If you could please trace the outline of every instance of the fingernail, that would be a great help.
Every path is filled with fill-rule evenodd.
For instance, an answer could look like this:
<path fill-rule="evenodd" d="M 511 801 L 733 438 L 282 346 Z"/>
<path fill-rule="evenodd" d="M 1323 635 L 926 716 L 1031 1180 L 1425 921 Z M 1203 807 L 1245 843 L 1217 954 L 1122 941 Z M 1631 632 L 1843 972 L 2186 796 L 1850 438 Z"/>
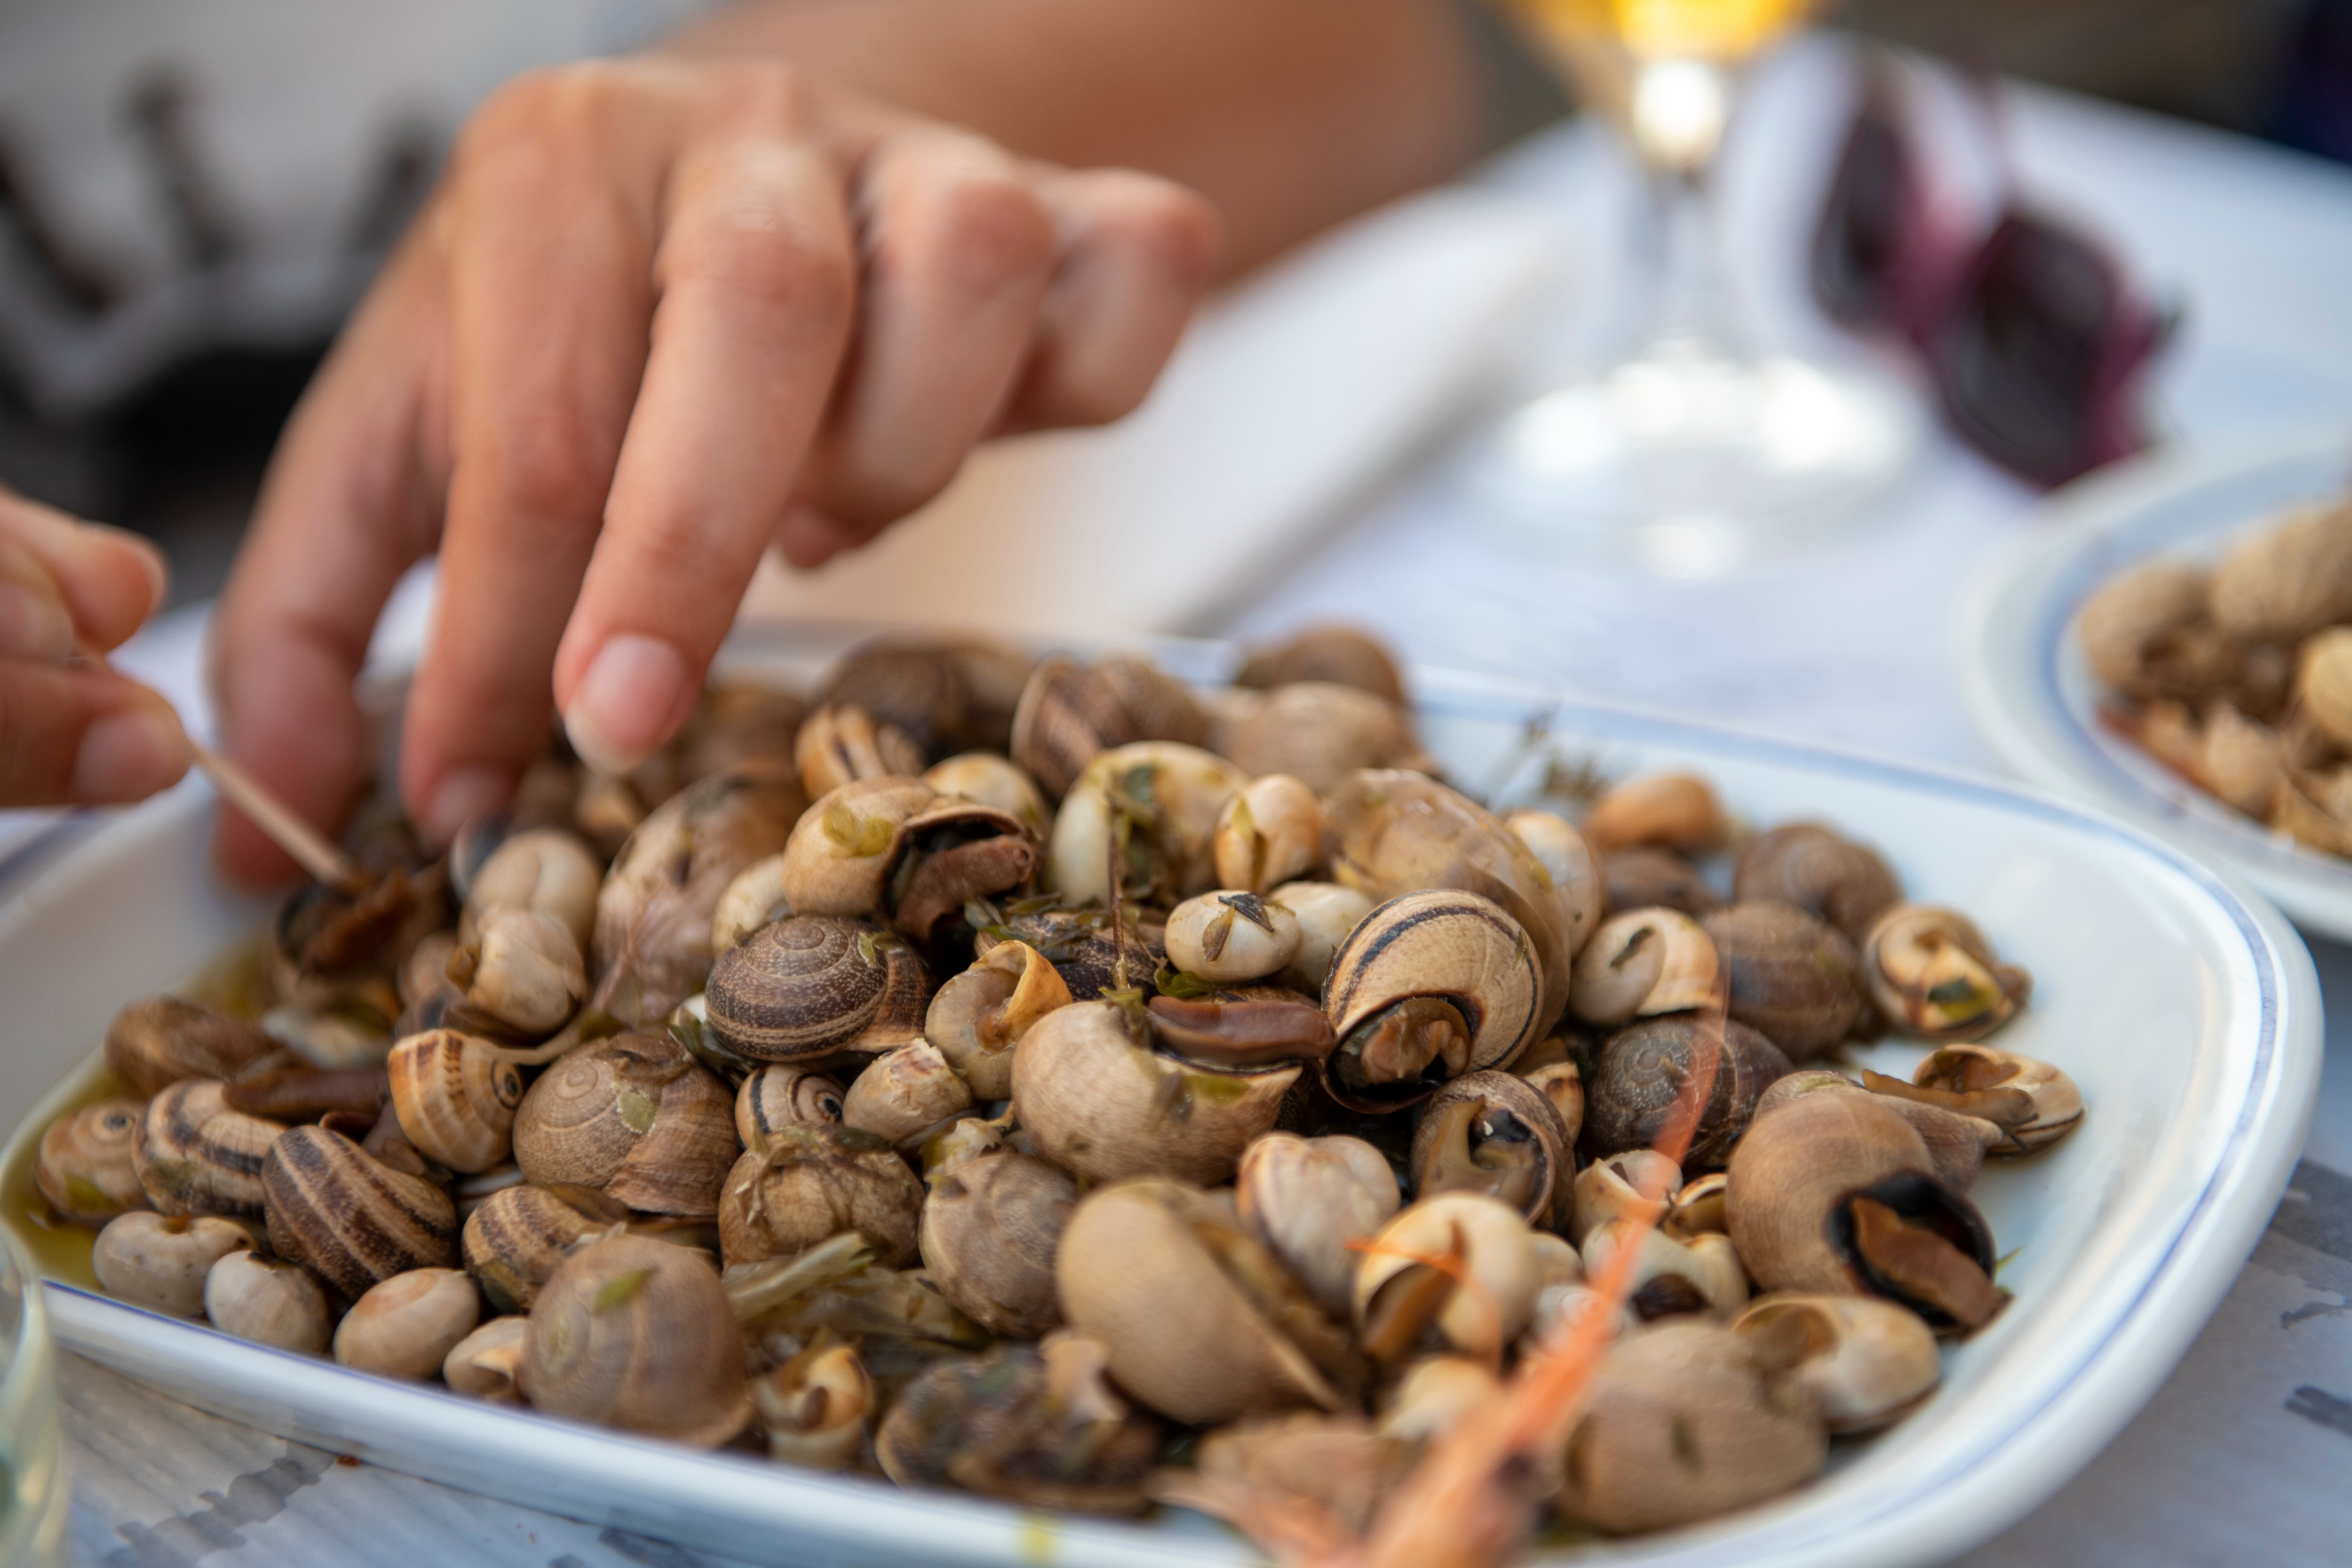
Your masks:
<path fill-rule="evenodd" d="M 57 662 L 68 658 L 74 650 L 74 631 L 70 616 L 62 605 L 17 583 L 0 579 L 0 655 Z"/>
<path fill-rule="evenodd" d="M 666 742 L 682 718 L 692 693 L 687 662 L 674 647 L 657 638 L 628 633 L 610 638 L 595 656 L 564 714 L 566 731 L 574 751 L 594 770 L 621 773 L 636 765 Z"/>
<path fill-rule="evenodd" d="M 485 766 L 470 765 L 453 768 L 436 784 L 419 826 L 432 848 L 446 847 L 469 820 L 499 809 L 508 802 L 512 791 L 511 780 L 503 771 Z"/>
<path fill-rule="evenodd" d="M 170 715 L 141 706 L 96 720 L 85 731 L 75 758 L 72 790 L 75 800 L 90 805 L 118 804 L 142 799 L 173 784 L 185 773 L 191 759 L 185 734 Z"/>

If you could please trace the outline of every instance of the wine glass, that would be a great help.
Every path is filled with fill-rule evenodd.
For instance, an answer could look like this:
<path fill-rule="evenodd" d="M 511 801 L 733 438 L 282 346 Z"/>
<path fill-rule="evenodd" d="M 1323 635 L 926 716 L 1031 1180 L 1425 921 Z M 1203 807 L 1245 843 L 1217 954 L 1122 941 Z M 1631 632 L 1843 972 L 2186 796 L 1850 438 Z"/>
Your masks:
<path fill-rule="evenodd" d="M 1644 175 L 1630 276 L 1648 282 L 1634 310 L 1640 347 L 1607 368 L 1559 384 L 1512 414 L 1490 435 L 1472 470 L 1480 489 L 1508 510 L 1555 531 L 1576 532 L 1667 573 L 1699 575 L 1729 566 L 1761 544 L 1843 516 L 1900 475 L 1921 445 L 1922 417 L 1915 396 L 1885 377 L 1758 348 L 1735 315 L 1723 282 L 1706 188 L 1747 64 L 1803 18 L 1806 0 L 1508 0 L 1623 135 Z"/>
<path fill-rule="evenodd" d="M 5 1226 L 0 1223 L 0 1563 L 39 1568 L 61 1563 L 67 1502 L 55 1367 L 39 1279 Z"/>

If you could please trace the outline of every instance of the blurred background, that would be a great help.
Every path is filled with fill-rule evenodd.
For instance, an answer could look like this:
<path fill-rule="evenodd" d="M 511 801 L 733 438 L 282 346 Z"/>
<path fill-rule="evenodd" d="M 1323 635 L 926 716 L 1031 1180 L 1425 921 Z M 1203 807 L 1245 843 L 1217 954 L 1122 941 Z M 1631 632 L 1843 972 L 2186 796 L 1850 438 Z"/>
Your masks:
<path fill-rule="evenodd" d="M 416 207 L 467 110 L 499 81 L 531 66 L 638 46 L 711 6 L 711 0 L 416 0 L 388 7 L 342 0 L 13 0 L 0 10 L 0 480 L 74 511 L 137 528 L 156 539 L 175 562 L 175 600 L 205 597 L 220 588 L 274 437 L 339 323 Z M 2352 161 L 2352 0 L 1850 0 L 1827 9 L 1829 24 L 1947 58 L 2281 142 L 2322 157 Z"/>

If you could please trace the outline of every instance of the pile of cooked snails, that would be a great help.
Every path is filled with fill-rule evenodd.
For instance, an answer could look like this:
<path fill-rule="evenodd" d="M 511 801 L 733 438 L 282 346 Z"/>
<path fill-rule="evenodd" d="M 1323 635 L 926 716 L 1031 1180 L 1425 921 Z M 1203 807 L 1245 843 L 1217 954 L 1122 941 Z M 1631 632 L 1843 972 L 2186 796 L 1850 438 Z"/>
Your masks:
<path fill-rule="evenodd" d="M 428 859 L 388 815 L 352 829 L 363 883 L 304 889 L 273 927 L 271 1003 L 244 1017 L 165 995 L 126 1007 L 104 1041 L 120 1091 L 46 1130 L 37 1182 L 60 1218 L 95 1227 L 94 1273 L 112 1296 L 254 1341 L 588 1423 L 1046 1507 L 1138 1512 L 1209 1476 L 1311 1496 L 1352 1522 L 1562 1323 L 1609 1316 L 1598 1378 L 1542 1483 L 1559 1518 L 1615 1533 L 1688 1522 L 1786 1490 L 1821 1467 L 1832 1438 L 1890 1423 L 1937 1384 L 1939 1338 L 1970 1333 L 2003 1309 L 1994 1238 L 1969 1192 L 1985 1160 L 2032 1155 L 2076 1124 L 2083 1102 L 2060 1069 L 1981 1043 L 2026 1006 L 2029 983 L 1962 914 L 1909 902 L 1878 853 L 1816 823 L 1743 832 L 1702 778 L 1640 776 L 1589 799 L 1497 816 L 1443 781 L 1420 747 L 1394 664 L 1360 634 L 1325 628 L 1251 659 L 1232 689 L 1196 693 L 1138 658 L 1027 661 L 995 647 L 895 640 L 853 652 L 811 706 L 780 691 L 720 684 L 665 754 L 626 777 L 598 776 L 551 752 L 507 811 Z M 1910 1079 L 1835 1069 L 1841 1046 L 1893 1030 L 1935 1047 Z M 1683 1163 L 1652 1148 L 1702 1049 L 1717 1065 Z M 1586 1275 L 1635 1247 L 1631 1299 L 1612 1306 Z"/>
<path fill-rule="evenodd" d="M 2105 689 L 2102 717 L 2159 762 L 2223 804 L 2308 847 L 2336 856 L 2352 856 L 2352 502 L 2302 511 L 2238 544 L 2215 568 L 2174 559 L 2152 560 L 2112 579 L 2084 603 L 2076 628 L 2087 664 Z"/>

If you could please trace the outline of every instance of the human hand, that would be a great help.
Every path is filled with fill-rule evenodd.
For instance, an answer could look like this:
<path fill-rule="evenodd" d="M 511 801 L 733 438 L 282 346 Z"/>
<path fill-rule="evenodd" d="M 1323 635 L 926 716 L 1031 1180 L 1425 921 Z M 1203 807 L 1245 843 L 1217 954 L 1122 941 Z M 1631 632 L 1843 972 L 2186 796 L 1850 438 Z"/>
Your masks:
<path fill-rule="evenodd" d="M 1015 157 L 980 137 L 886 108 L 773 61 L 655 58 L 541 72 L 505 87 L 467 124 L 439 190 L 307 394 L 283 440 L 215 628 L 215 663 L 227 749 L 314 822 L 334 822 L 362 771 L 365 738 L 351 689 L 382 605 L 403 570 L 438 549 L 439 606 L 409 700 L 400 783 L 413 817 L 432 840 L 503 802 L 559 710 L 581 754 L 610 769 L 642 760 L 682 723 L 766 544 L 805 567 L 862 542 L 944 488 L 974 442 L 992 432 L 1108 421 L 1139 403 L 1213 277 L 1216 230 L 1206 205 L 1166 181 L 1126 172 L 1076 172 Z M 223 864 L 248 880 L 285 874 L 278 851 L 233 814 L 223 818 Z"/>
<path fill-rule="evenodd" d="M 0 488 L 0 807 L 119 804 L 142 798 L 176 783 L 193 760 L 188 740 L 170 705 L 155 692 L 101 668 L 77 661 L 76 653 L 109 652 L 128 637 L 162 602 L 166 582 L 164 561 L 150 543 L 122 531 L 77 521 Z"/>

